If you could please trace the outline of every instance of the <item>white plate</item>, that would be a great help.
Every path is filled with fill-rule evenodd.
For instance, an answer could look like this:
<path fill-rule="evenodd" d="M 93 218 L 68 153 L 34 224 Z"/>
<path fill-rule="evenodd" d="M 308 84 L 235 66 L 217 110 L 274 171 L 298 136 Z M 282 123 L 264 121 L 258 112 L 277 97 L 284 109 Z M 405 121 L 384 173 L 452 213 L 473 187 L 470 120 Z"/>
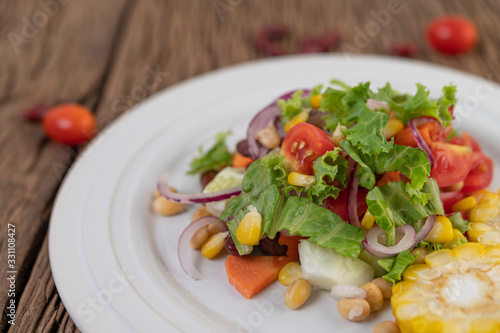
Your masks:
<path fill-rule="evenodd" d="M 493 187 L 500 185 L 499 171 L 500 161 L 500 119 L 497 113 L 500 103 L 500 86 L 466 73 L 421 62 L 376 56 L 315 55 L 278 58 L 248 63 L 216 71 L 174 86 L 145 101 L 123 116 L 94 140 L 71 168 L 57 197 L 51 220 L 49 246 L 52 271 L 60 295 L 75 324 L 84 332 L 275 332 L 331 331 L 334 326 L 336 332 L 369 332 L 378 322 L 393 318 L 389 306 L 361 324 L 350 323 L 339 316 L 335 303 L 325 291 L 315 291 L 306 306 L 297 311 L 289 311 L 281 302 L 285 288 L 277 283 L 250 300 L 243 298 L 227 281 L 223 258 L 212 261 L 200 260 L 199 251 L 193 254 L 198 266 L 209 278 L 196 283 L 183 273 L 177 260 L 176 247 L 178 236 L 186 225 L 194 208 L 182 215 L 168 218 L 155 216 L 151 210 L 152 195 L 159 175 L 165 170 L 170 170 L 173 185 L 183 192 L 199 191 L 198 178 L 184 175 L 189 163 L 202 143 L 205 147 L 212 144 L 215 133 L 232 129 L 231 145 L 244 137 L 247 124 L 254 114 L 277 96 L 294 88 L 310 87 L 318 83 L 327 84 L 331 78 L 339 78 L 350 84 L 371 80 L 373 87 L 380 87 L 389 80 L 399 91 L 415 92 L 415 82 L 421 82 L 437 97 L 442 86 L 452 82 L 458 86 L 460 102 L 455 111 L 459 115 L 461 126 L 477 138 L 489 155 L 495 157 L 496 169 Z"/>

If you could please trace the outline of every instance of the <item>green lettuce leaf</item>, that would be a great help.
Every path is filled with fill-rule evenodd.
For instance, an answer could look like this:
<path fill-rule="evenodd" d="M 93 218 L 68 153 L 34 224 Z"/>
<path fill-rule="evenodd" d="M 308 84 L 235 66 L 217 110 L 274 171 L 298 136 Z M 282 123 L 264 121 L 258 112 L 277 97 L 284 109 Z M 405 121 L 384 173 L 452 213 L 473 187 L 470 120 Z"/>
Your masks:
<path fill-rule="evenodd" d="M 294 117 L 307 108 L 310 108 L 309 98 L 303 98 L 302 96 L 304 92 L 302 90 L 298 90 L 292 94 L 291 98 L 287 100 L 281 99 L 277 101 L 277 105 L 281 108 L 281 121 L 283 125 L 284 125 Z"/>
<path fill-rule="evenodd" d="M 383 276 L 382 275 L 383 279 L 394 284 L 400 281 L 404 272 L 408 267 L 414 263 L 416 256 L 414 256 L 407 250 L 401 252 L 397 255 L 391 268 L 388 273 Z M 381 260 L 379 260 L 379 266 Z M 380 265 L 383 267 L 385 266 Z M 384 260 L 386 259 L 381 259 Z"/>
<path fill-rule="evenodd" d="M 456 213 L 448 218 L 450 219 L 450 220 L 454 229 L 457 229 L 463 234 L 468 230 L 470 229 L 469 222 L 468 220 L 463 219 L 461 213 Z"/>
<path fill-rule="evenodd" d="M 412 119 L 424 116 L 436 118 L 444 126 L 449 126 L 452 118 L 448 110 L 449 106 L 454 104 L 454 93 L 455 91 L 453 86 L 445 87 L 443 91 L 444 96 L 438 101 L 429 98 L 429 92 L 422 84 L 417 84 L 417 93 L 413 96 L 406 95 L 406 99 L 398 96 L 399 100 L 391 99 L 387 100 L 391 109 L 404 124 L 408 124 L 408 121 Z"/>
<path fill-rule="evenodd" d="M 387 124 L 389 120 L 389 116 L 385 113 L 377 111 L 373 111 L 366 106 L 367 99 L 370 98 L 370 89 L 369 91 L 370 82 L 368 82 L 354 87 L 347 91 L 342 101 L 349 111 L 347 115 L 341 119 L 341 123 L 348 128 L 342 131 L 348 142 L 354 146 L 359 146 L 362 152 L 369 155 L 381 152 L 388 152 L 394 146 L 392 141 L 388 142 L 382 134 L 382 130 Z"/>
<path fill-rule="evenodd" d="M 370 213 L 376 218 L 376 222 L 382 229 L 386 231 L 387 239 L 386 245 L 389 246 L 393 245 L 395 240 L 395 227 L 405 224 L 412 224 L 425 217 L 436 214 L 444 215 L 444 211 L 442 203 L 439 196 L 439 189 L 437 183 L 433 178 L 429 178 L 424 184 L 422 188 L 422 192 L 429 194 L 429 199 L 426 204 L 419 204 L 415 205 L 409 204 L 410 200 L 409 194 L 406 191 L 406 185 L 402 182 L 392 182 L 380 187 L 376 187 L 369 191 L 367 195 L 366 200 Z"/>
<path fill-rule="evenodd" d="M 360 149 L 356 149 L 345 140 L 339 144 L 359 165 L 357 174 L 360 178 L 359 185 L 369 190 L 373 188 L 376 180 L 375 174 L 385 174 L 386 172 L 399 170 L 401 174 L 409 178 L 411 182 L 405 185 L 405 190 L 410 196 L 412 204 L 417 204 L 421 202 L 425 205 L 430 198 L 430 194 L 420 191 L 430 174 L 430 164 L 425 153 L 422 149 L 398 145 L 393 145 L 393 148 L 387 152 L 382 152 L 375 155 L 369 155 L 362 153 Z"/>
<path fill-rule="evenodd" d="M 434 243 L 425 241 L 421 241 L 418 245 L 418 247 L 427 247 L 429 253 L 439 250 L 443 248 L 443 245 L 440 243 Z"/>
<path fill-rule="evenodd" d="M 336 214 L 313 203 L 310 199 L 296 196 L 285 197 L 280 190 L 285 182 L 284 156 L 271 154 L 260 159 L 251 164 L 246 173 L 242 185 L 242 193 L 230 203 L 221 215 L 221 220 L 227 220 L 228 229 L 240 255 L 249 254 L 254 247 L 241 244 L 237 240 L 235 234 L 239 224 L 248 211 L 248 206 L 253 205 L 261 215 L 263 224 L 262 235 L 267 234 L 269 238 L 274 238 L 277 232 L 285 228 L 293 234 L 309 237 L 311 242 L 326 247 L 335 249 L 338 253 L 354 258 L 360 253 L 364 234 L 361 229 L 346 223 Z M 332 177 L 345 185 L 347 165 L 344 158 L 338 155 L 339 149 L 328 153 L 315 163 L 319 175 L 328 180 Z M 316 192 L 322 195 L 333 195 L 336 191 L 332 188 L 328 189 L 317 188 Z"/>
<path fill-rule="evenodd" d="M 201 156 L 193 159 L 190 165 L 190 170 L 186 173 L 190 175 L 201 174 L 208 171 L 214 170 L 216 171 L 221 169 L 226 166 L 230 165 L 232 160 L 232 156 L 228 150 L 225 142 L 226 138 L 232 132 L 226 132 L 217 134 L 216 139 L 216 143 L 204 154 L 201 146 L 199 152 Z"/>
<path fill-rule="evenodd" d="M 267 234 L 270 238 L 274 237 L 278 231 L 284 229 L 288 230 L 291 234 L 309 237 L 308 241 L 320 246 L 333 249 L 340 254 L 352 258 L 357 258 L 361 251 L 362 247 L 362 242 L 365 237 L 362 229 L 349 224 L 343 221 L 339 216 L 327 209 L 319 206 L 307 199 L 302 197 L 292 196 L 287 199 L 283 208 L 277 224 L 273 226 L 266 226 Z"/>

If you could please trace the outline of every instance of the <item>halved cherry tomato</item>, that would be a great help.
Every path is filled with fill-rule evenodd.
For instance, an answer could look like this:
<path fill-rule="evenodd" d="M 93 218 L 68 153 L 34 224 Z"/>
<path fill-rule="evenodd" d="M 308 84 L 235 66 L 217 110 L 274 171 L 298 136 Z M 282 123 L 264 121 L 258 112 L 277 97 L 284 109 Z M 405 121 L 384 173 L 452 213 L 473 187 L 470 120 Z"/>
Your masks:
<path fill-rule="evenodd" d="M 417 129 L 425 142 L 429 145 L 434 141 L 445 142 L 448 130 L 432 121 L 418 126 L 417 125 Z M 414 147 L 418 147 L 410 128 L 406 127 L 395 136 L 395 143 L 399 145 L 409 146 Z"/>
<path fill-rule="evenodd" d="M 67 145 L 74 146 L 81 144 L 90 140 L 96 134 L 96 123 L 95 118 L 92 112 L 86 108 L 78 104 L 62 104 L 54 107 L 46 113 L 42 120 L 43 127 L 47 136 L 51 139 Z"/>
<path fill-rule="evenodd" d="M 330 136 L 325 132 L 317 127 L 307 123 L 299 123 L 290 130 L 285 137 L 282 144 L 281 151 L 285 157 L 289 166 L 292 170 L 303 174 L 312 175 L 314 174 L 313 167 L 313 163 L 318 157 L 335 148 L 334 144 Z"/>
<path fill-rule="evenodd" d="M 465 18 L 453 16 L 446 16 L 433 21 L 427 28 L 426 34 L 429 42 L 437 51 L 447 54 L 454 55 L 468 52 L 476 45 L 478 37 L 477 29 L 473 22 Z"/>
<path fill-rule="evenodd" d="M 452 191 L 450 192 L 440 192 L 440 197 L 443 204 L 444 210 L 446 214 L 449 214 L 453 212 L 452 210 L 452 206 L 457 202 L 461 200 L 467 196 L 465 193 L 461 192 Z"/>
<path fill-rule="evenodd" d="M 480 152 L 474 152 L 472 159 L 472 165 L 469 172 L 466 177 L 464 181 L 464 187 L 462 188 L 462 192 L 469 192 L 474 191 L 485 188 L 491 183 L 493 174 L 493 161 L 489 158 L 484 155 Z"/>
<path fill-rule="evenodd" d="M 347 189 L 341 191 L 337 199 L 330 197 L 326 198 L 321 205 L 326 208 L 340 216 L 344 221 L 348 221 L 347 210 Z M 358 217 L 365 213 L 368 207 L 366 203 L 366 196 L 368 192 L 365 188 L 359 187 L 357 195 L 357 207 Z"/>
<path fill-rule="evenodd" d="M 472 164 L 472 151 L 470 147 L 456 145 L 440 142 L 432 142 L 430 148 L 435 161 L 435 163 L 431 171 L 431 177 L 435 178 L 439 187 L 444 187 L 452 185 L 464 180 L 469 172 Z"/>

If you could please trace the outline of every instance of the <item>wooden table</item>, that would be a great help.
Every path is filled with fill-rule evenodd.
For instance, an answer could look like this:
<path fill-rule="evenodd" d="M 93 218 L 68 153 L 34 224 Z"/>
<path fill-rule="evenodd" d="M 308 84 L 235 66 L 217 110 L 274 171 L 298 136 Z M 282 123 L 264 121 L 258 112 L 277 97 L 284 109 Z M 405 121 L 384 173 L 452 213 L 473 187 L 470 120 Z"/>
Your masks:
<path fill-rule="evenodd" d="M 95 112 L 100 131 L 128 108 L 160 90 L 191 77 L 214 69 L 263 57 L 253 46 L 252 38 L 258 30 L 269 24 L 282 23 L 291 28 L 291 36 L 283 44 L 289 50 L 296 49 L 300 38 L 325 34 L 334 30 L 341 32 L 343 44 L 331 51 L 338 52 L 347 49 L 362 53 L 388 54 L 392 45 L 399 42 L 414 43 L 419 47 L 418 59 L 461 69 L 499 82 L 500 71 L 499 51 L 500 41 L 500 4 L 496 1 L 438 1 L 394 0 L 381 1 L 201 0 L 183 1 L 155 0 L 22 0 L 0 2 L 0 212 L 1 284 L 0 305 L 3 310 L 1 332 L 72 332 L 77 330 L 60 299 L 51 274 L 47 245 L 47 232 L 53 201 L 61 182 L 80 150 L 66 147 L 46 139 L 40 125 L 23 122 L 20 117 L 21 111 L 36 104 L 69 101 L 84 104 Z M 479 26 L 480 44 L 470 53 L 460 57 L 442 56 L 428 47 L 423 37 L 424 28 L 430 20 L 445 14 L 459 14 L 470 18 Z M 15 289 L 16 318 L 14 327 L 8 324 L 6 315 L 8 303 L 7 232 L 9 222 L 16 228 Z M 375 15 L 382 13 L 390 13 L 377 32 Z M 357 33 L 372 29 L 367 41 L 362 43 Z"/>

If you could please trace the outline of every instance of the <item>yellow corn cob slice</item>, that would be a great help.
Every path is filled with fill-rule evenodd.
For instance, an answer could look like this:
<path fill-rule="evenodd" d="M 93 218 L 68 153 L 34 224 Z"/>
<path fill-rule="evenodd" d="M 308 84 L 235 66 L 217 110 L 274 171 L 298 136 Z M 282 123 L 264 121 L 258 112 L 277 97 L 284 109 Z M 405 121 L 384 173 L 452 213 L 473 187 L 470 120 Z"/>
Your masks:
<path fill-rule="evenodd" d="M 500 196 L 490 192 L 486 192 L 481 198 L 476 206 L 470 210 L 469 217 L 471 230 L 468 231 L 469 240 L 476 241 L 482 244 L 486 247 L 496 246 L 500 246 Z"/>
<path fill-rule="evenodd" d="M 402 333 L 430 332 L 487 333 L 500 332 L 500 247 L 490 247 L 485 249 L 483 245 L 473 242 L 457 245 L 453 250 L 446 249 L 435 251 L 425 257 L 426 265 L 420 265 L 416 268 L 409 267 L 405 275 L 410 278 L 395 285 L 392 290 L 393 294 L 391 301 L 393 311 Z"/>

